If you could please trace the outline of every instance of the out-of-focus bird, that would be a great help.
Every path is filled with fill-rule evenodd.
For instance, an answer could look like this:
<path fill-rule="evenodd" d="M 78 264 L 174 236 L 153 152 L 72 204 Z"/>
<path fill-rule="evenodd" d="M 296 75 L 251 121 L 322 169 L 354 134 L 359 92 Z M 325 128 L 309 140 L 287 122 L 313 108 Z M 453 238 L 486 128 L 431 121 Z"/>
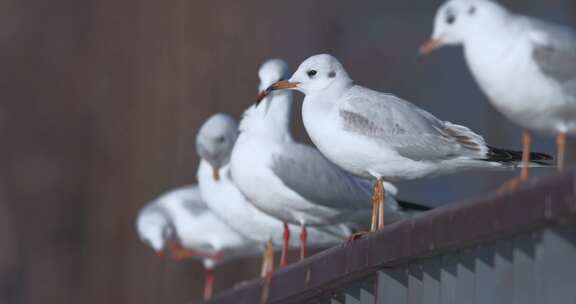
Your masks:
<path fill-rule="evenodd" d="M 240 134 L 232 152 L 231 161 L 231 173 L 234 182 L 251 203 L 259 209 L 285 222 L 301 225 L 301 259 L 306 255 L 307 226 L 322 226 L 342 223 L 368 226 L 371 212 L 370 197 L 370 182 L 347 174 L 324 157 L 315 148 L 293 141 L 290 130 L 290 116 L 292 105 L 292 92 L 273 92 L 258 104 L 251 107 L 245 112 L 240 124 Z M 261 91 L 270 85 L 285 78 L 287 74 L 287 64 L 280 60 L 269 60 L 263 64 L 259 71 Z M 390 209 L 390 215 L 399 214 L 392 211 L 397 205 L 391 195 L 383 207 Z"/>
<path fill-rule="evenodd" d="M 441 120 L 412 104 L 393 95 L 379 92 L 354 84 L 345 69 L 335 57 L 327 54 L 311 56 L 303 62 L 289 80 L 280 81 L 270 86 L 264 93 L 260 94 L 260 98 L 275 91 L 291 89 L 300 91 L 305 94 L 302 115 L 305 127 L 313 142 L 324 155 L 345 170 L 358 176 L 376 179 L 374 204 L 378 206 L 383 199 L 382 180 L 392 181 L 407 180 L 474 169 L 490 170 L 516 167 L 522 153 L 489 147 L 483 138 L 466 127 Z M 531 153 L 532 165 L 542 165 L 541 161 L 551 159 L 546 154 Z M 260 126 L 259 130 L 269 130 L 264 126 Z"/>
<path fill-rule="evenodd" d="M 232 117 L 226 114 L 219 113 L 210 117 L 201 127 L 196 140 L 197 150 L 201 158 L 198 174 L 199 187 L 203 199 L 216 215 L 237 231 L 257 242 L 264 243 L 270 239 L 275 247 L 281 247 L 285 241 L 290 243 L 285 247 L 298 248 L 299 243 L 295 238 L 290 239 L 288 235 L 298 233 L 299 227 L 295 225 L 284 223 L 287 227 L 282 234 L 283 228 L 282 221 L 258 209 L 247 200 L 234 183 L 230 175 L 229 161 L 231 152 L 238 135 L 238 122 Z M 351 230 L 345 225 L 322 227 L 309 227 L 308 232 L 308 243 L 311 248 L 324 248 L 340 243 L 351 235 Z M 280 263 L 283 267 L 287 262 L 286 252 L 283 252 Z M 218 168 L 220 178 L 216 180 L 213 176 L 214 168 Z"/>
<path fill-rule="evenodd" d="M 444 45 L 462 45 L 467 63 L 474 77 L 495 108 L 510 120 L 524 128 L 523 140 L 523 169 L 521 175 L 507 184 L 512 188 L 528 178 L 528 164 L 531 141 L 531 130 L 544 133 L 557 135 L 557 160 L 559 169 L 564 168 L 566 135 L 576 135 L 576 31 L 567 27 L 550 23 L 511 12 L 501 5 L 492 0 L 451 0 L 444 3 L 437 11 L 432 39 L 422 46 L 421 51 L 424 55 Z"/>
<path fill-rule="evenodd" d="M 136 226 L 139 238 L 161 256 L 166 252 L 178 260 L 186 258 L 196 258 L 201 260 L 205 268 L 205 283 L 204 298 L 208 299 L 212 296 L 214 281 L 214 267 L 223 262 L 238 258 L 256 256 L 259 252 L 258 244 L 245 237 L 231 228 L 212 213 L 201 199 L 199 190 L 196 184 L 179 188 L 168 192 L 144 206 L 140 211 L 137 217 Z"/>

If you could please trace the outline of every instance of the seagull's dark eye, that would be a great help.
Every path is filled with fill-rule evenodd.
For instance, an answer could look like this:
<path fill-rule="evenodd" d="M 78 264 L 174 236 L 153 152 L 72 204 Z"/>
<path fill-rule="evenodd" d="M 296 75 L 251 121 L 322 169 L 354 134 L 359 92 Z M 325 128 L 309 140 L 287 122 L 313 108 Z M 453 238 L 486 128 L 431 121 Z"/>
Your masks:
<path fill-rule="evenodd" d="M 216 137 L 216 139 L 215 139 L 217 143 L 223 143 L 225 140 L 224 136 L 218 136 L 220 137 Z"/>
<path fill-rule="evenodd" d="M 450 25 L 452 25 L 456 20 L 456 16 L 452 14 L 450 14 L 446 16 L 446 23 Z"/>
<path fill-rule="evenodd" d="M 473 6 L 469 8 L 468 13 L 470 15 L 474 15 L 476 11 L 476 7 L 474 6 Z"/>
<path fill-rule="evenodd" d="M 307 73 L 307 75 L 311 78 L 317 74 L 317 71 L 315 70 L 309 70 Z"/>

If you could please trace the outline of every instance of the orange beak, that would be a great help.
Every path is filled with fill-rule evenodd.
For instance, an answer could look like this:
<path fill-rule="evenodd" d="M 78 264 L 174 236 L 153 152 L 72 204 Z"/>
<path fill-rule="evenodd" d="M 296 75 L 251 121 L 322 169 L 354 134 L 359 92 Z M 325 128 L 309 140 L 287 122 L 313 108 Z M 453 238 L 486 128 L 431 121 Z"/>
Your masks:
<path fill-rule="evenodd" d="M 215 181 L 218 181 L 220 179 L 219 168 L 215 166 L 213 166 L 212 169 L 213 177 Z"/>
<path fill-rule="evenodd" d="M 297 82 L 291 82 L 287 80 L 284 80 L 277 82 L 268 87 L 265 91 L 263 91 L 258 94 L 256 104 L 258 104 L 273 91 L 279 90 L 292 89 L 296 88 L 300 84 Z"/>
<path fill-rule="evenodd" d="M 439 48 L 442 47 L 442 43 L 440 40 L 436 39 L 431 39 L 426 42 L 420 47 L 419 52 L 422 55 L 427 55 Z"/>
<path fill-rule="evenodd" d="M 163 258 L 165 254 L 164 255 L 164 251 L 156 251 L 156 255 L 160 258 Z"/>

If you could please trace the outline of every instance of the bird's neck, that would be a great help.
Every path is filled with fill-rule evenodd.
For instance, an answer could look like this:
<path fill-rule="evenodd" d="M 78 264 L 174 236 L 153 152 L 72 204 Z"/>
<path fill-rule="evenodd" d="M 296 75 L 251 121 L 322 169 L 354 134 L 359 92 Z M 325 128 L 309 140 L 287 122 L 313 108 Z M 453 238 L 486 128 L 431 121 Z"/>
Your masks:
<path fill-rule="evenodd" d="M 272 127 L 276 129 L 276 132 L 281 133 L 289 134 L 290 124 L 290 118 L 292 107 L 293 102 L 292 98 L 293 92 L 277 92 L 266 106 L 268 107 L 265 119 L 265 123 Z"/>
<path fill-rule="evenodd" d="M 342 99 L 355 84 L 350 80 L 343 80 L 336 82 L 332 83 L 329 87 L 323 90 L 319 90 L 308 92 L 306 94 L 304 105 L 308 104 L 308 107 L 313 108 L 321 113 L 326 113 L 333 108 L 338 106 L 338 101 Z"/>
<path fill-rule="evenodd" d="M 497 59 L 506 56 L 519 39 L 522 39 L 522 32 L 524 29 L 522 22 L 518 22 L 518 18 L 510 14 L 505 18 L 499 18 L 492 23 L 477 27 L 471 31 L 464 43 L 464 48 L 466 56 L 469 57 L 475 56 L 492 57 L 492 59 Z"/>
<path fill-rule="evenodd" d="M 507 74 L 502 72 L 517 68 L 518 61 L 520 63 L 530 50 L 528 47 L 524 47 L 526 43 L 526 39 L 522 32 L 526 30 L 523 23 L 514 21 L 516 18 L 509 17 L 505 23 L 502 22 L 487 26 L 482 30 L 478 29 L 464 44 L 464 54 L 471 71 L 480 85 L 486 93 L 490 96 L 495 93 L 490 90 L 494 89 L 494 82 L 499 83 L 503 81 Z"/>
<path fill-rule="evenodd" d="M 290 125 L 290 117 L 292 106 L 292 92 L 288 91 L 278 91 L 271 94 L 257 106 L 249 109 L 245 113 L 240 126 L 241 135 L 254 134 L 277 140 L 291 140 Z"/>

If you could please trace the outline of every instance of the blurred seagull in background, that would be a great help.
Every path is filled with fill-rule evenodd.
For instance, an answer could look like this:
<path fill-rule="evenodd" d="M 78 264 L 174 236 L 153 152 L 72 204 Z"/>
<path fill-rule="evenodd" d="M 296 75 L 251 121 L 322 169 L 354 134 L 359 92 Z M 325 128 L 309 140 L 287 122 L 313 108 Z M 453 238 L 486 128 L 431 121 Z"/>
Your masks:
<path fill-rule="evenodd" d="M 141 240 L 156 251 L 161 256 L 166 250 L 174 259 L 195 258 L 202 260 L 205 270 L 205 282 L 204 299 L 211 299 L 214 283 L 214 267 L 221 263 L 232 259 L 259 255 L 258 245 L 232 229 L 212 213 L 201 199 L 199 190 L 196 185 L 189 185 L 170 191 L 144 206 L 138 214 L 136 224 L 137 231 Z"/>
<path fill-rule="evenodd" d="M 471 71 L 479 85 L 496 109 L 513 122 L 524 128 L 523 143 L 523 169 L 521 175 L 507 184 L 511 190 L 528 177 L 528 165 L 531 142 L 531 130 L 544 133 L 557 135 L 557 158 L 559 170 L 564 168 L 566 135 L 576 135 L 576 31 L 567 27 L 512 13 L 498 3 L 488 0 L 452 0 L 444 3 L 437 11 L 432 39 L 422 46 L 421 53 L 426 54 L 444 45 L 463 45 L 465 58 Z"/>
<path fill-rule="evenodd" d="M 231 174 L 234 182 L 251 203 L 259 209 L 285 222 L 300 225 L 301 259 L 306 255 L 307 226 L 322 226 L 343 223 L 359 226 L 368 226 L 371 212 L 370 197 L 370 182 L 347 174 L 328 160 L 317 150 L 310 146 L 295 142 L 290 133 L 290 116 L 292 105 L 292 92 L 273 92 L 258 104 L 251 107 L 245 112 L 240 124 L 240 134 L 232 152 L 231 161 Z M 259 70 L 261 92 L 272 84 L 286 78 L 288 69 L 284 61 L 273 59 L 264 63 Z M 402 213 L 391 196 L 383 208 L 388 208 L 392 216 Z"/>
<path fill-rule="evenodd" d="M 201 158 L 198 173 L 199 188 L 203 200 L 213 212 L 234 229 L 249 238 L 261 244 L 271 240 L 275 248 L 281 248 L 284 242 L 290 242 L 286 247 L 298 248 L 299 243 L 295 238 L 290 239 L 288 235 L 298 233 L 299 227 L 295 225 L 285 223 L 284 233 L 282 233 L 283 223 L 279 220 L 261 211 L 249 202 L 232 181 L 230 174 L 229 161 L 231 152 L 238 135 L 238 122 L 232 117 L 226 114 L 220 113 L 213 115 L 203 124 L 198 133 L 196 140 L 197 151 Z M 310 247 L 319 248 L 324 248 L 338 244 L 350 236 L 351 231 L 345 224 L 336 226 L 317 227 L 311 227 L 308 232 L 308 240 Z M 287 263 L 286 252 L 282 254 L 280 265 L 284 267 Z M 214 168 L 218 168 L 220 178 L 216 180 L 213 173 Z M 270 273 L 271 269 L 263 269 L 262 274 Z M 270 261 L 265 261 L 263 265 L 271 266 Z M 264 259 L 271 257 L 265 252 Z"/>
<path fill-rule="evenodd" d="M 414 179 L 472 169 L 500 169 L 517 167 L 522 153 L 489 147 L 483 138 L 466 127 L 441 120 L 412 104 L 393 95 L 379 92 L 354 84 L 345 69 L 335 57 L 327 54 L 319 54 L 306 59 L 290 79 L 277 82 L 260 94 L 259 99 L 274 93 L 278 90 L 298 90 L 306 95 L 303 103 L 302 114 L 305 127 L 313 142 L 326 157 L 347 171 L 358 176 L 376 179 L 374 194 L 375 209 L 383 200 L 382 181 L 397 181 Z M 546 165 L 541 161 L 550 160 L 549 156 L 533 152 L 530 158 L 533 166 Z M 266 126 L 260 126 L 260 133 L 272 129 Z M 350 189 L 345 191 L 349 194 L 355 193 Z M 343 185 L 338 189 L 346 189 Z"/>

